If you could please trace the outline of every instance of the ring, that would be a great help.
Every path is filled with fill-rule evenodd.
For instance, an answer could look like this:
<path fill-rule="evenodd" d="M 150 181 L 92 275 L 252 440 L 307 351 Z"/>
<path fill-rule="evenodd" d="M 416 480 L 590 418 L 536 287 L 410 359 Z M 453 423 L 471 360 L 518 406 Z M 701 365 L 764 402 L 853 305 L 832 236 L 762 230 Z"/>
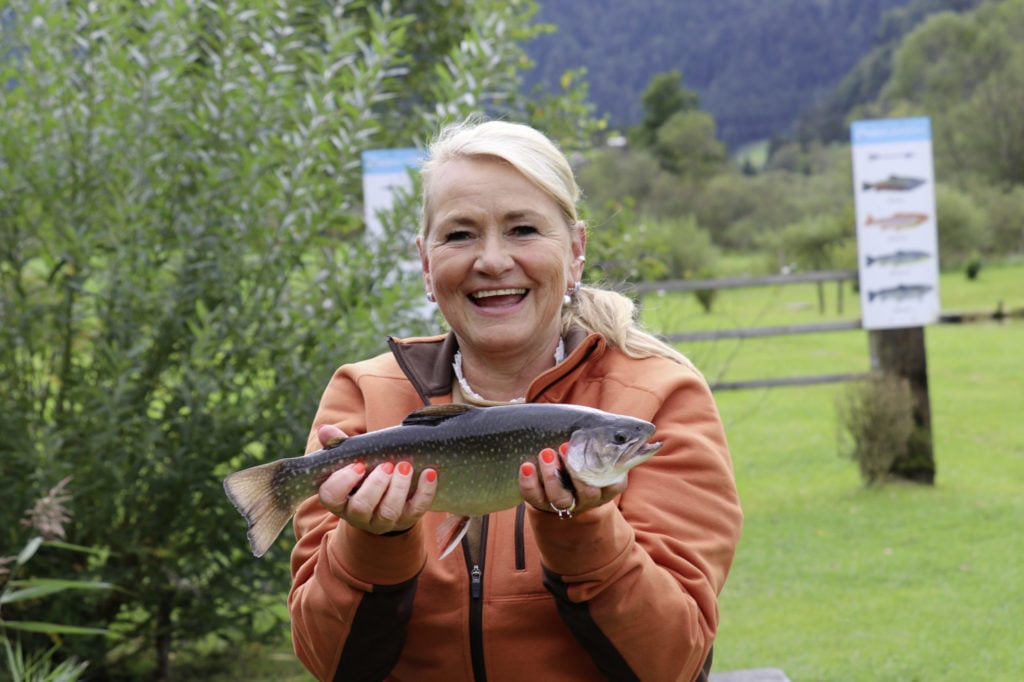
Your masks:
<path fill-rule="evenodd" d="M 553 503 L 549 501 L 549 505 L 553 511 L 557 513 L 559 519 L 572 519 L 572 512 L 576 507 L 577 499 L 573 496 L 571 504 L 568 508 L 559 508 Z"/>

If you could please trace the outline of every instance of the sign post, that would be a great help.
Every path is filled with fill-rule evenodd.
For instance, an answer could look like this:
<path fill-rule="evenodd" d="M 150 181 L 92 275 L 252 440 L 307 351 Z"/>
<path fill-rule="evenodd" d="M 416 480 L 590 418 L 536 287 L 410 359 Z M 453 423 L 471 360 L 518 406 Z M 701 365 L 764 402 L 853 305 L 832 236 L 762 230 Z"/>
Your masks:
<path fill-rule="evenodd" d="M 863 327 L 868 330 L 873 370 L 882 371 L 908 381 L 914 401 L 913 416 L 916 425 L 905 455 L 893 463 L 892 474 L 905 478 L 933 484 L 935 475 L 924 334 L 924 326 L 936 322 L 940 314 L 938 244 L 930 118 L 910 118 L 854 121 L 850 128 L 857 232 L 859 286 Z"/>

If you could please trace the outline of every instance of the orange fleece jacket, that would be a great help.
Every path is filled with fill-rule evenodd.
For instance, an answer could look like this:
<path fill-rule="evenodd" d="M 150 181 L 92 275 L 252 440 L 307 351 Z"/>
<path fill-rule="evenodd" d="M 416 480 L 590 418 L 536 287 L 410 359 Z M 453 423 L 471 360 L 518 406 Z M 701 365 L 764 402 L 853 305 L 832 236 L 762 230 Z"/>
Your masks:
<path fill-rule="evenodd" d="M 630 359 L 595 334 L 581 340 L 562 363 L 535 379 L 526 398 L 530 402 L 579 404 L 649 420 L 658 427 L 654 438 L 665 444 L 653 458 L 630 472 L 627 490 L 613 502 L 564 520 L 526 505 L 487 516 L 478 580 L 461 547 L 439 562 L 433 532 L 446 515 L 430 511 L 411 531 L 395 536 L 376 536 L 343 524 L 313 497 L 303 504 L 293 520 L 297 541 L 292 554 L 293 585 L 289 597 L 295 651 L 304 664 L 319 680 L 370 679 L 441 681 L 474 680 L 474 669 L 490 680 L 592 680 L 604 677 L 662 681 L 695 679 L 709 653 L 718 623 L 717 597 L 724 584 L 739 539 L 742 517 L 723 427 L 706 382 L 696 369 L 661 358 Z M 450 402 L 450 392 L 422 387 L 424 375 L 445 376 L 441 337 L 396 342 L 418 357 L 401 363 L 419 385 L 415 386 L 392 353 L 341 367 L 326 386 L 309 440 L 309 451 L 320 448 L 315 433 L 320 424 L 336 424 L 351 436 L 396 425 L 428 395 L 434 403 Z"/>

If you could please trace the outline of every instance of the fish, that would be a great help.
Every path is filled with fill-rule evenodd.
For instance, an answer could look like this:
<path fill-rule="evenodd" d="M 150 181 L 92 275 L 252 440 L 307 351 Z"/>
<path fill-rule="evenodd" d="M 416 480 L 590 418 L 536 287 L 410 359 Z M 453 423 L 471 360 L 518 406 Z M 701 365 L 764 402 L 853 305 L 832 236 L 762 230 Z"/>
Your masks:
<path fill-rule="evenodd" d="M 895 252 L 876 256 L 866 255 L 866 265 L 870 266 L 876 263 L 882 265 L 895 266 L 918 262 L 930 258 L 931 254 L 925 251 L 900 250 Z"/>
<path fill-rule="evenodd" d="M 925 222 L 929 216 L 924 213 L 895 213 L 882 218 L 876 218 L 869 215 L 866 220 L 865 226 L 870 226 L 875 225 L 883 229 L 905 229 L 915 227 Z"/>
<path fill-rule="evenodd" d="M 887 301 L 892 300 L 901 301 L 910 298 L 921 298 L 934 288 L 929 285 L 909 285 L 901 284 L 894 287 L 868 292 L 868 298 L 869 302 L 877 298 L 882 301 Z"/>
<path fill-rule="evenodd" d="M 863 182 L 862 187 L 864 191 L 872 190 L 879 191 L 907 191 L 915 189 L 925 183 L 925 179 L 903 176 L 892 175 L 881 181 L 872 183 L 868 182 Z"/>
<path fill-rule="evenodd" d="M 441 525 L 436 540 L 442 548 L 441 559 L 456 547 L 473 517 L 517 506 L 522 500 L 518 485 L 520 465 L 537 459 L 539 451 L 569 442 L 563 457 L 566 469 L 578 480 L 590 486 L 604 487 L 621 482 L 632 468 L 652 457 L 662 444 L 648 442 L 656 430 L 650 422 L 589 407 L 561 404 L 526 404 L 486 407 L 452 403 L 424 407 L 407 415 L 399 425 L 351 437 L 304 456 L 284 458 L 228 474 L 223 483 L 226 495 L 248 523 L 248 540 L 254 556 L 262 557 L 276 540 L 303 500 L 317 494 L 321 484 L 334 472 L 354 462 L 362 462 L 368 471 L 386 462 L 408 461 L 414 468 L 414 483 L 423 469 L 432 468 L 438 472 L 438 486 L 430 509 L 454 515 Z M 563 485 L 572 486 L 563 473 Z"/>

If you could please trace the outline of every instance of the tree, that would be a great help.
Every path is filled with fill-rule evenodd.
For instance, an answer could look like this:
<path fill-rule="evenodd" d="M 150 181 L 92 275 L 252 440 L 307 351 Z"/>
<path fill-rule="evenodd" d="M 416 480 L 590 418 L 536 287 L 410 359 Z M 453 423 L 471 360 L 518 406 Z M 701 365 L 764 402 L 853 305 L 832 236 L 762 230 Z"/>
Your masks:
<path fill-rule="evenodd" d="M 662 168 L 684 179 L 699 181 L 706 180 L 723 169 L 728 158 L 726 146 L 716 139 L 716 129 L 714 120 L 710 114 L 696 110 L 682 110 L 673 114 L 657 129 L 653 150 Z"/>
<path fill-rule="evenodd" d="M 699 98 L 696 93 L 683 87 L 682 74 L 678 69 L 652 76 L 641 98 L 644 113 L 641 123 L 635 131 L 634 137 L 637 144 L 649 147 L 656 143 L 658 130 L 676 113 L 699 109 Z"/>
<path fill-rule="evenodd" d="M 1024 81 L 1024 51 L 1018 38 L 1024 31 L 1024 0 L 1006 0 L 998 3 L 986 3 L 974 12 L 961 15 L 946 13 L 935 15 L 911 34 L 895 54 L 893 74 L 883 93 L 883 105 L 890 111 L 925 111 L 933 116 L 937 166 L 945 175 L 958 177 L 961 187 L 972 174 L 999 183 L 1024 183 L 1024 124 L 1019 114 L 1024 103 L 1021 92 Z"/>
<path fill-rule="evenodd" d="M 70 475 L 68 540 L 104 552 L 105 564 L 70 564 L 41 549 L 35 564 L 73 579 L 102 578 L 118 587 L 87 600 L 48 600 L 37 620 L 107 627 L 119 637 L 64 644 L 102 677 L 166 679 L 171 651 L 210 635 L 235 645 L 281 634 L 278 606 L 287 585 L 287 539 L 266 559 L 255 562 L 245 547 L 243 521 L 225 500 L 220 481 L 230 471 L 262 460 L 299 454 L 324 380 L 337 364 L 383 350 L 384 334 L 422 331 L 420 277 L 401 268 L 416 224 L 411 205 L 387 218 L 388 238 L 371 244 L 362 238 L 360 151 L 410 145 L 427 140 L 443 122 L 481 111 L 522 118 L 528 107 L 516 94 L 519 70 L 529 65 L 517 43 L 538 28 L 528 26 L 535 2 L 425 0 L 415 3 L 254 0 L 83 3 L 19 0 L 4 12 L 0 108 L 0 380 L 0 548 L 23 546 L 18 517 L 40 493 Z M 590 123 L 578 100 L 566 107 L 583 126 Z M 546 115 L 560 116 L 556 101 Z"/>

